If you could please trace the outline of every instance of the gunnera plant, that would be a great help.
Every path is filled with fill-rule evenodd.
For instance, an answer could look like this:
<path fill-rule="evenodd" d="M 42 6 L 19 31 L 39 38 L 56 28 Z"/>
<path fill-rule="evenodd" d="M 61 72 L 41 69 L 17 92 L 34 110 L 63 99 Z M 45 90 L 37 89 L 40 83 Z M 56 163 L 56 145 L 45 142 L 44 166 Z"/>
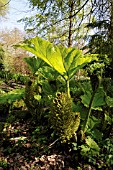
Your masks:
<path fill-rule="evenodd" d="M 52 127 L 61 139 L 61 140 L 63 143 L 69 141 L 74 135 L 75 137 L 75 132 L 77 131 L 80 124 L 80 113 L 78 112 L 73 112 L 72 109 L 72 98 L 69 97 L 67 93 L 59 93 L 59 91 L 56 95 L 56 97 L 54 98 L 50 108 L 50 122 Z"/>

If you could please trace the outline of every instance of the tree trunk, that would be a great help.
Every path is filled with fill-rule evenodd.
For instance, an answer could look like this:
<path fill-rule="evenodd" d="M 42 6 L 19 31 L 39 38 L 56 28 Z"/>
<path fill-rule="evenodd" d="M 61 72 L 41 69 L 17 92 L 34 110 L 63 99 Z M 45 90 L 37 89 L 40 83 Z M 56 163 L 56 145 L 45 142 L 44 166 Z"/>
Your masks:
<path fill-rule="evenodd" d="M 72 35 L 73 21 L 73 14 L 74 4 L 73 0 L 69 0 L 70 13 L 69 16 L 69 32 L 68 43 L 68 47 L 72 47 Z"/>

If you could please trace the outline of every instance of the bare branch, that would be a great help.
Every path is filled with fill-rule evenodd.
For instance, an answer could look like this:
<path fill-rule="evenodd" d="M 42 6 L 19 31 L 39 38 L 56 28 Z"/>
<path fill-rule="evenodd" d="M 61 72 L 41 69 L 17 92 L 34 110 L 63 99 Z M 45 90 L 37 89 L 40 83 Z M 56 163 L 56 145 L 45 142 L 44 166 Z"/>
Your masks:
<path fill-rule="evenodd" d="M 76 13 L 74 13 L 71 17 L 72 17 L 76 16 L 84 7 L 88 2 L 90 0 L 86 0 L 86 2 L 78 9 Z M 51 24 L 49 24 L 49 27 L 57 24 L 62 21 L 67 20 L 70 18 L 70 16 L 68 17 L 67 17 L 60 19 L 57 21 Z M 48 25 L 45 27 L 43 28 L 46 29 L 47 29 Z"/>
<path fill-rule="evenodd" d="M 78 9 L 76 13 L 75 13 L 70 17 L 73 17 L 77 15 L 84 7 L 88 2 L 90 0 L 86 0 L 86 2 Z M 70 18 L 68 17 L 61 19 L 50 25 L 53 26 L 51 25 L 56 24 L 64 20 L 66 20 Z"/>
<path fill-rule="evenodd" d="M 88 2 L 90 0 L 86 0 L 86 2 L 80 7 L 76 13 L 74 13 L 72 17 L 76 16 L 85 6 Z"/>
<path fill-rule="evenodd" d="M 51 148 L 57 141 L 58 141 L 61 139 L 59 138 L 57 139 L 47 147 Z"/>

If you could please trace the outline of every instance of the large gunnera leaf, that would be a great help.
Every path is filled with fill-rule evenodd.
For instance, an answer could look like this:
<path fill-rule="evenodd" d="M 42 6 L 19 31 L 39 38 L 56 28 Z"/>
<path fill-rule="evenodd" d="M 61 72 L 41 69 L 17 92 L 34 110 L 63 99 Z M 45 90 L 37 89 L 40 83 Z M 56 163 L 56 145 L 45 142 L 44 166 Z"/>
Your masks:
<path fill-rule="evenodd" d="M 30 52 L 47 63 L 49 65 L 52 67 L 66 79 L 66 80 L 72 78 L 76 71 L 77 71 L 88 63 L 92 61 L 93 60 L 97 59 L 95 54 L 91 55 L 83 55 L 81 50 L 78 50 L 74 48 L 68 48 L 55 46 L 49 42 L 38 37 L 34 37 L 36 38 L 29 39 L 18 45 L 15 46 L 20 47 Z"/>

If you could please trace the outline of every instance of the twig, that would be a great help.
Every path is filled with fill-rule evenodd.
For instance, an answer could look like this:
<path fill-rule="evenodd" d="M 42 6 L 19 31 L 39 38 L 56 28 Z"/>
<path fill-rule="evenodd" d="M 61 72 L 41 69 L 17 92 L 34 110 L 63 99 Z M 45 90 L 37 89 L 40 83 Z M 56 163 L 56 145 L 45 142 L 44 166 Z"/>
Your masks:
<path fill-rule="evenodd" d="M 57 139 L 47 147 L 51 148 L 57 141 L 58 141 L 61 139 L 59 138 Z"/>

